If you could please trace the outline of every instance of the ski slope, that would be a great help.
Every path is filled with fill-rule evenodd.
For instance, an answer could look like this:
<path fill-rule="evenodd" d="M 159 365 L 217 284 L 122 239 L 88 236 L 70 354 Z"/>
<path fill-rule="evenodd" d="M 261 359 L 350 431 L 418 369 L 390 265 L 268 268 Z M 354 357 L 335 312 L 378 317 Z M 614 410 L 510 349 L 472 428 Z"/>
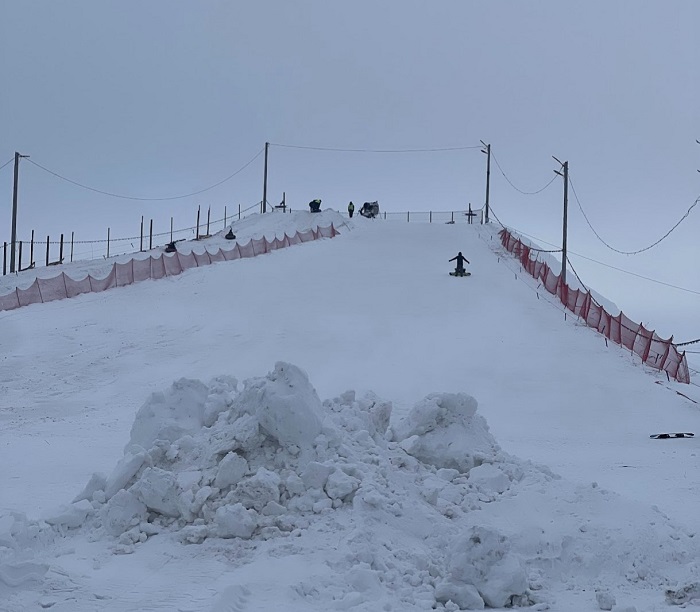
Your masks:
<path fill-rule="evenodd" d="M 591 486 L 616 492 L 627 506 L 610 511 L 609 522 L 639 514 L 639 528 L 649 529 L 649 508 L 656 505 L 680 531 L 694 525 L 700 494 L 697 440 L 649 440 L 649 434 L 667 431 L 700 431 L 698 405 L 674 392 L 678 390 L 700 402 L 692 387 L 671 383 L 618 346 L 606 346 L 603 338 L 568 315 L 503 253 L 494 226 L 386 222 L 361 218 L 348 222 L 331 210 L 317 215 L 306 213 L 260 215 L 233 226 L 240 240 L 333 223 L 342 235 L 244 260 L 219 263 L 169 278 L 0 313 L 3 352 L 0 373 L 0 491 L 0 507 L 38 518 L 73 500 L 95 472 L 110 473 L 121 457 L 137 412 L 151 393 L 163 390 L 182 377 L 207 381 L 218 375 L 234 375 L 239 381 L 265 375 L 279 360 L 303 368 L 321 399 L 335 398 L 352 388 L 358 397 L 370 391 L 393 404 L 392 424 L 406 417 L 414 404 L 430 393 L 466 393 L 478 400 L 478 410 L 505 454 L 546 466 L 571 486 Z M 238 586 L 226 580 L 225 563 L 204 559 L 196 550 L 157 538 L 125 560 L 104 561 L 106 544 L 86 538 L 68 545 L 80 551 L 68 571 L 90 576 L 90 558 L 100 558 L 121 586 L 109 592 L 110 610 L 144 609 L 145 597 L 154 606 L 156 585 L 164 594 L 186 575 L 193 587 L 163 609 L 275 610 L 284 605 L 283 584 L 295 584 L 295 570 L 271 540 L 246 548 L 247 563 L 234 563 L 248 578 Z M 544 588 L 553 602 L 581 605 L 584 578 L 562 587 L 546 575 Z M 655 590 L 656 599 L 626 583 L 619 587 L 640 611 L 663 605 L 663 590 Z M 531 512 L 565 522 L 579 510 L 552 503 L 533 502 Z M 50 596 L 40 580 L 11 591 L 24 606 Z M 54 595 L 53 609 L 90 609 L 86 593 L 110 582 L 103 576 L 69 603 Z M 257 583 L 254 570 L 271 558 L 278 559 L 281 585 Z M 451 278 L 449 261 L 460 250 L 470 261 L 471 278 Z M 139 577 L 151 563 L 161 563 L 159 554 L 174 559 L 155 584 Z M 304 558 L 322 574 L 329 571 L 329 556 L 310 545 Z M 521 507 L 498 506 L 510 525 L 530 522 Z M 321 599 L 299 603 L 299 610 L 323 608 L 334 598 L 329 590 Z M 66 274 L 83 274 L 96 264 L 65 265 Z M 390 610 L 409 605 L 382 592 Z M 375 609 L 361 597 L 346 609 Z M 190 572 L 208 576 L 204 591 Z M 119 599 L 125 584 L 133 585 L 127 598 Z M 225 592 L 238 603 L 224 608 Z M 217 235 L 209 240 L 216 249 L 223 239 Z"/>

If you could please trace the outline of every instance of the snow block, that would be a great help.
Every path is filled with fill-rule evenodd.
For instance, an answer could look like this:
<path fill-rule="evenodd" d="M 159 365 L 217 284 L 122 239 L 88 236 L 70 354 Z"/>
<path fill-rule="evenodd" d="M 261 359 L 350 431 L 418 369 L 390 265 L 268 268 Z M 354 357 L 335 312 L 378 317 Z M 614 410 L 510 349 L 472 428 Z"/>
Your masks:
<path fill-rule="evenodd" d="M 221 489 L 236 484 L 244 477 L 248 470 L 248 464 L 246 460 L 235 452 L 229 452 L 220 462 L 214 484 L 217 487 Z"/>
<path fill-rule="evenodd" d="M 171 473 L 162 469 L 148 467 L 137 481 L 129 490 L 152 511 L 167 516 L 177 518 L 181 513 L 178 505 L 179 489 L 175 476 Z"/>
<path fill-rule="evenodd" d="M 111 535 L 118 536 L 145 520 L 147 515 L 147 507 L 132 493 L 122 489 L 115 494 L 102 509 L 102 521 L 104 529 Z"/>
<path fill-rule="evenodd" d="M 315 438 L 321 433 L 323 414 L 322 403 L 307 376 L 300 368 L 284 362 L 277 362 L 274 370 L 264 378 L 247 381 L 247 386 L 238 397 L 236 403 L 255 407 L 255 414 L 263 431 L 275 439 L 285 448 L 295 445 L 302 449 L 311 449 Z"/>
<path fill-rule="evenodd" d="M 255 520 L 242 504 L 238 503 L 236 504 L 223 506 L 217 509 L 215 518 L 218 535 L 223 538 L 229 538 L 236 537 L 244 539 L 250 539 L 257 525 Z"/>
<path fill-rule="evenodd" d="M 489 431 L 485 419 L 476 413 L 477 403 L 474 398 L 464 393 L 435 393 L 427 396 L 413 407 L 407 416 L 392 428 L 393 437 L 407 453 L 423 462 L 439 468 L 450 468 L 465 472 L 487 460 L 493 459 L 501 449 Z"/>
<path fill-rule="evenodd" d="M 57 511 L 50 513 L 43 518 L 48 524 L 73 529 L 81 527 L 88 516 L 94 512 L 93 506 L 86 498 L 75 503 L 62 507 Z"/>
<path fill-rule="evenodd" d="M 173 383 L 171 387 L 165 392 L 153 393 L 138 411 L 131 430 L 130 445 L 135 445 L 147 450 L 151 448 L 155 440 L 159 439 L 173 442 L 184 435 L 197 433 L 202 427 L 204 423 L 204 417 L 209 390 L 207 386 L 200 381 L 182 378 Z"/>

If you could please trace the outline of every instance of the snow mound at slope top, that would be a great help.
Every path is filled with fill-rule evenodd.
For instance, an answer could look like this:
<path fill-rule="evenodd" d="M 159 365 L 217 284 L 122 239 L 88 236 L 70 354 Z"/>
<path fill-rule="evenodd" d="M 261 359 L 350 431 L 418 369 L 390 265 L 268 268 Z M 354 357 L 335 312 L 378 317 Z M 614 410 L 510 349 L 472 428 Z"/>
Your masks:
<path fill-rule="evenodd" d="M 569 589 L 622 588 L 629 583 L 655 589 L 661 598 L 667 588 L 679 593 L 698 580 L 691 562 L 699 552 L 694 540 L 654 509 L 642 509 L 608 492 L 563 482 L 546 470 L 502 453 L 477 410 L 476 400 L 465 394 L 430 394 L 390 430 L 391 405 L 370 393 L 358 400 L 352 390 L 322 403 L 304 372 L 294 366 L 279 362 L 267 376 L 245 381 L 241 389 L 234 377 L 218 377 L 208 384 L 180 379 L 165 393 L 152 395 L 138 413 L 123 457 L 109 476 L 95 474 L 72 503 L 35 524 L 18 515 L 0 515 L 0 577 L 15 567 L 2 563 L 34 541 L 45 543 L 52 533 L 86 533 L 91 540 L 105 539 L 115 552 L 139 554 L 140 544 L 156 534 L 221 550 L 273 550 L 276 557 L 292 549 L 316 555 L 321 551 L 332 574 L 300 581 L 294 589 L 314 610 L 331 604 L 337 608 L 373 611 L 400 601 L 401 609 L 472 609 L 547 602 L 547 586 L 564 582 Z"/>

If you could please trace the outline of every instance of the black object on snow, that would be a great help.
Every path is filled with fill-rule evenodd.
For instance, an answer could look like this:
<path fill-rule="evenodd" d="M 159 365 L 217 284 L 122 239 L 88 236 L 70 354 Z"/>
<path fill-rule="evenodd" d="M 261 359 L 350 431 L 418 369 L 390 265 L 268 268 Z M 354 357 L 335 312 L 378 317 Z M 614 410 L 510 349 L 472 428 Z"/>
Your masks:
<path fill-rule="evenodd" d="M 232 231 L 232 229 L 229 229 L 228 233 L 225 235 L 225 239 L 230 240 L 232 240 L 236 238 L 236 236 Z"/>
<path fill-rule="evenodd" d="M 689 432 L 679 432 L 677 433 L 664 433 L 654 434 L 650 435 L 650 438 L 655 439 L 664 439 L 687 438 L 693 438 L 695 433 Z"/>
<path fill-rule="evenodd" d="M 168 243 L 165 248 L 165 252 L 169 253 L 177 251 L 175 241 Z"/>
<path fill-rule="evenodd" d="M 365 202 L 359 212 L 363 216 L 367 218 L 375 218 L 379 213 L 379 207 L 378 200 L 374 202 Z"/>

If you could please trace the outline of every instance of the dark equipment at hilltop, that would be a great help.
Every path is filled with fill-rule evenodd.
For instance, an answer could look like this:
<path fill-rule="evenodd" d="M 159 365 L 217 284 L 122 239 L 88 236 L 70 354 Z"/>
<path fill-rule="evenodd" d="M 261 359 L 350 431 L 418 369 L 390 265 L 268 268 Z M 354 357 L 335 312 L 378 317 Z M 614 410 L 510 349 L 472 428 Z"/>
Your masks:
<path fill-rule="evenodd" d="M 316 199 L 309 202 L 309 204 L 310 212 L 315 213 L 320 212 L 321 201 L 320 199 Z"/>
<path fill-rule="evenodd" d="M 374 218 L 379 215 L 379 207 L 378 200 L 374 202 L 365 202 L 359 212 L 363 216 L 367 218 Z"/>

